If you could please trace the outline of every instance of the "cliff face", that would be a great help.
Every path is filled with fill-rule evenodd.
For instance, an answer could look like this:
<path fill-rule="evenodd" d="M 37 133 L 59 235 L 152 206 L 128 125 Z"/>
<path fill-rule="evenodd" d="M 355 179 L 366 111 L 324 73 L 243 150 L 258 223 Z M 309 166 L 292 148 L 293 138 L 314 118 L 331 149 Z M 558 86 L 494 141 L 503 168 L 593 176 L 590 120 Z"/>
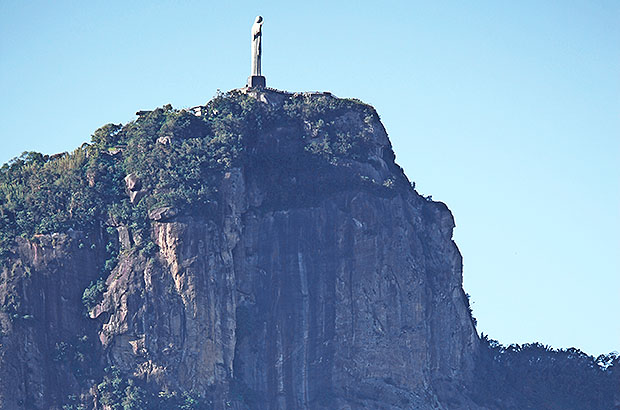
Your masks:
<path fill-rule="evenodd" d="M 216 181 L 217 193 L 197 212 L 185 212 L 172 206 L 151 208 L 149 228 L 139 234 L 130 226 L 106 219 L 99 234 L 72 233 L 40 236 L 36 241 L 22 239 L 1 272 L 0 301 L 8 307 L 13 297 L 19 304 L 0 313 L 3 332 L 0 353 L 0 397 L 3 409 L 59 409 L 69 396 L 88 407 L 113 408 L 104 398 L 103 369 L 112 366 L 150 392 L 192 392 L 205 398 L 208 408 L 267 409 L 336 409 L 477 408 L 463 393 L 470 383 L 479 342 L 461 284 L 461 255 L 452 239 L 453 217 L 445 205 L 419 196 L 395 162 L 391 146 L 377 115 L 355 107 L 333 110 L 326 119 L 279 122 L 254 132 L 252 142 L 243 146 L 246 159 L 226 169 Z M 106 292 L 86 317 L 81 301 L 83 291 L 99 274 L 109 239 L 119 247 L 118 262 L 105 280 Z M 295 98 L 303 98 L 306 104 L 337 99 L 324 94 L 298 96 L 265 90 L 248 96 L 275 112 Z M 343 135 L 364 137 L 364 152 L 353 155 L 324 157 L 335 152 L 324 148 L 335 131 L 345 144 Z M 156 246 L 151 253 L 139 248 L 149 237 Z M 163 139 L 152 144 L 175 144 L 174 133 Z M 321 120 L 332 125 L 328 133 L 321 129 Z M 322 160 L 301 161 L 311 155 Z"/>
<path fill-rule="evenodd" d="M 354 403 L 362 408 L 407 408 L 430 405 L 435 400 L 433 386 L 440 380 L 449 380 L 456 385 L 464 384 L 468 377 L 477 340 L 460 288 L 460 255 L 450 240 L 453 220 L 446 209 L 436 204 L 417 203 L 413 198 L 378 198 L 362 193 L 338 196 L 313 208 L 260 213 L 250 212 L 243 217 L 245 230 L 235 261 L 241 272 L 237 305 L 250 317 L 249 330 L 239 327 L 234 366 L 237 376 L 255 391 L 265 392 L 271 408 L 307 408 L 318 402 L 329 408 Z M 427 217 L 421 217 L 422 207 L 427 207 Z"/>
<path fill-rule="evenodd" d="M 97 335 L 97 325 L 84 316 L 84 308 L 80 302 L 83 290 L 97 274 L 97 252 L 89 248 L 98 238 L 89 238 L 79 233 L 73 232 L 67 234 L 41 235 L 30 241 L 19 238 L 16 259 L 11 261 L 10 267 L 4 267 L 0 281 L 0 322 L 2 329 L 0 348 L 0 409 L 44 409 L 64 401 L 67 395 L 80 391 L 79 378 L 93 375 L 90 367 L 96 359 L 100 350 L 95 342 Z M 81 353 L 72 348 L 80 346 Z"/>

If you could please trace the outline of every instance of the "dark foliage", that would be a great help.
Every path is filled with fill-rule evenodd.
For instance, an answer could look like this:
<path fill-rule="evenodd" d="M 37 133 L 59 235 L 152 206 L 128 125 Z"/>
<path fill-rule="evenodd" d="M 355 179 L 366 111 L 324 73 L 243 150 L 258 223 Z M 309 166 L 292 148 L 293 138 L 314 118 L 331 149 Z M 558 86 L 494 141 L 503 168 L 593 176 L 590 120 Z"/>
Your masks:
<path fill-rule="evenodd" d="M 106 204 L 121 200 L 122 188 L 122 171 L 111 157 L 102 155 L 100 151 L 87 147 L 76 149 L 73 153 L 50 156 L 32 152 L 25 153 L 0 168 L 0 256 L 6 256 L 15 237 L 20 236 L 31 237 L 36 234 L 43 234 L 66 231 L 70 229 L 91 230 L 97 226 Z"/>
<path fill-rule="evenodd" d="M 97 281 L 93 282 L 91 281 L 90 285 L 84 290 L 82 298 L 82 302 L 88 311 L 92 310 L 102 299 L 105 291 L 105 281 L 100 277 Z"/>
<path fill-rule="evenodd" d="M 575 348 L 556 350 L 539 343 L 504 346 L 484 335 L 482 336 L 482 346 L 478 359 L 476 370 L 476 384 L 474 390 L 474 400 L 490 408 L 504 409 L 595 410 L 608 410 L 614 408 L 613 399 L 620 386 L 620 357 L 616 354 L 602 355 L 595 358 Z"/>
<path fill-rule="evenodd" d="M 213 406 L 211 401 L 199 394 L 191 392 L 163 391 L 155 393 L 149 391 L 143 383 L 131 377 L 126 377 L 115 365 L 105 369 L 102 381 L 97 384 L 97 402 L 113 410 L 211 410 Z M 75 395 L 71 395 L 67 399 L 62 409 L 69 410 L 90 408 L 86 404 L 82 403 Z"/>

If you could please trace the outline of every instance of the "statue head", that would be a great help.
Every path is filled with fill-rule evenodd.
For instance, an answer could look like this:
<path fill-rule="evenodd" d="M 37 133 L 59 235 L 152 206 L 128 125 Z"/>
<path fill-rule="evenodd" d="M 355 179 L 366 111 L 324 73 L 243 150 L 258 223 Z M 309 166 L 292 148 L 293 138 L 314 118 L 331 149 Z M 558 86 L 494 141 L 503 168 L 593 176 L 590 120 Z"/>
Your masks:
<path fill-rule="evenodd" d="M 261 17 L 260 15 L 256 17 L 255 22 L 256 23 L 261 23 L 263 20 L 262 15 Z"/>

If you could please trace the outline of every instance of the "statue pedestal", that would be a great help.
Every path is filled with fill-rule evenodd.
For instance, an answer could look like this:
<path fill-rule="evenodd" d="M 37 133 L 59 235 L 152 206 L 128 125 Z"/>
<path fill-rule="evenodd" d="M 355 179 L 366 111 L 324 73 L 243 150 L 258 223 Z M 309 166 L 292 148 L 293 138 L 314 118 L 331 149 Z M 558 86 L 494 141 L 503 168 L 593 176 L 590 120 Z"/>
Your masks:
<path fill-rule="evenodd" d="M 248 79 L 247 86 L 251 88 L 265 88 L 266 86 L 266 80 L 264 76 L 249 76 Z"/>

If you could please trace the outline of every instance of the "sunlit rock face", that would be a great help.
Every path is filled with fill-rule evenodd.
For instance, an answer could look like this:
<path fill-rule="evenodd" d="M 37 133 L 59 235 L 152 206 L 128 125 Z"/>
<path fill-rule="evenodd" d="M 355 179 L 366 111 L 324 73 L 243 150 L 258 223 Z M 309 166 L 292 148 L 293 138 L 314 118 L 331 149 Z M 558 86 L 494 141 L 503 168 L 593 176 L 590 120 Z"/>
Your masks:
<path fill-rule="evenodd" d="M 244 159 L 228 168 L 217 181 L 217 194 L 201 212 L 187 212 L 170 208 L 152 210 L 148 233 L 137 235 L 130 226 L 101 221 L 116 228 L 120 250 L 118 263 L 105 279 L 107 287 L 102 300 L 85 317 L 81 304 L 82 291 L 97 275 L 106 239 L 90 235 L 86 248 L 69 236 L 44 246 L 21 240 L 18 254 L 9 265 L 28 267 L 28 278 L 21 268 L 4 268 L 0 290 L 2 301 L 17 293 L 25 310 L 35 312 L 33 324 L 11 322 L 4 312 L 0 396 L 6 408 L 59 408 L 68 394 L 81 394 L 84 402 L 103 406 L 97 386 L 105 367 L 114 366 L 149 392 L 190 391 L 206 396 L 214 409 L 404 409 L 477 408 L 464 393 L 471 380 L 479 342 L 462 287 L 462 258 L 451 236 L 455 223 L 446 205 L 418 196 L 396 162 L 384 127 L 372 108 L 357 102 L 344 103 L 329 94 L 294 95 L 269 90 L 248 91 L 240 96 L 257 100 L 270 116 L 271 125 L 260 127 L 244 145 Z M 78 335 L 90 336 L 92 359 L 79 374 L 54 360 L 59 341 Z M 291 112 L 291 100 L 302 114 L 277 117 L 285 108 Z M 156 246 L 152 253 L 138 249 L 149 237 Z M 169 135 L 167 146 L 175 145 L 175 135 Z M 195 111 L 199 117 L 209 108 Z"/>

